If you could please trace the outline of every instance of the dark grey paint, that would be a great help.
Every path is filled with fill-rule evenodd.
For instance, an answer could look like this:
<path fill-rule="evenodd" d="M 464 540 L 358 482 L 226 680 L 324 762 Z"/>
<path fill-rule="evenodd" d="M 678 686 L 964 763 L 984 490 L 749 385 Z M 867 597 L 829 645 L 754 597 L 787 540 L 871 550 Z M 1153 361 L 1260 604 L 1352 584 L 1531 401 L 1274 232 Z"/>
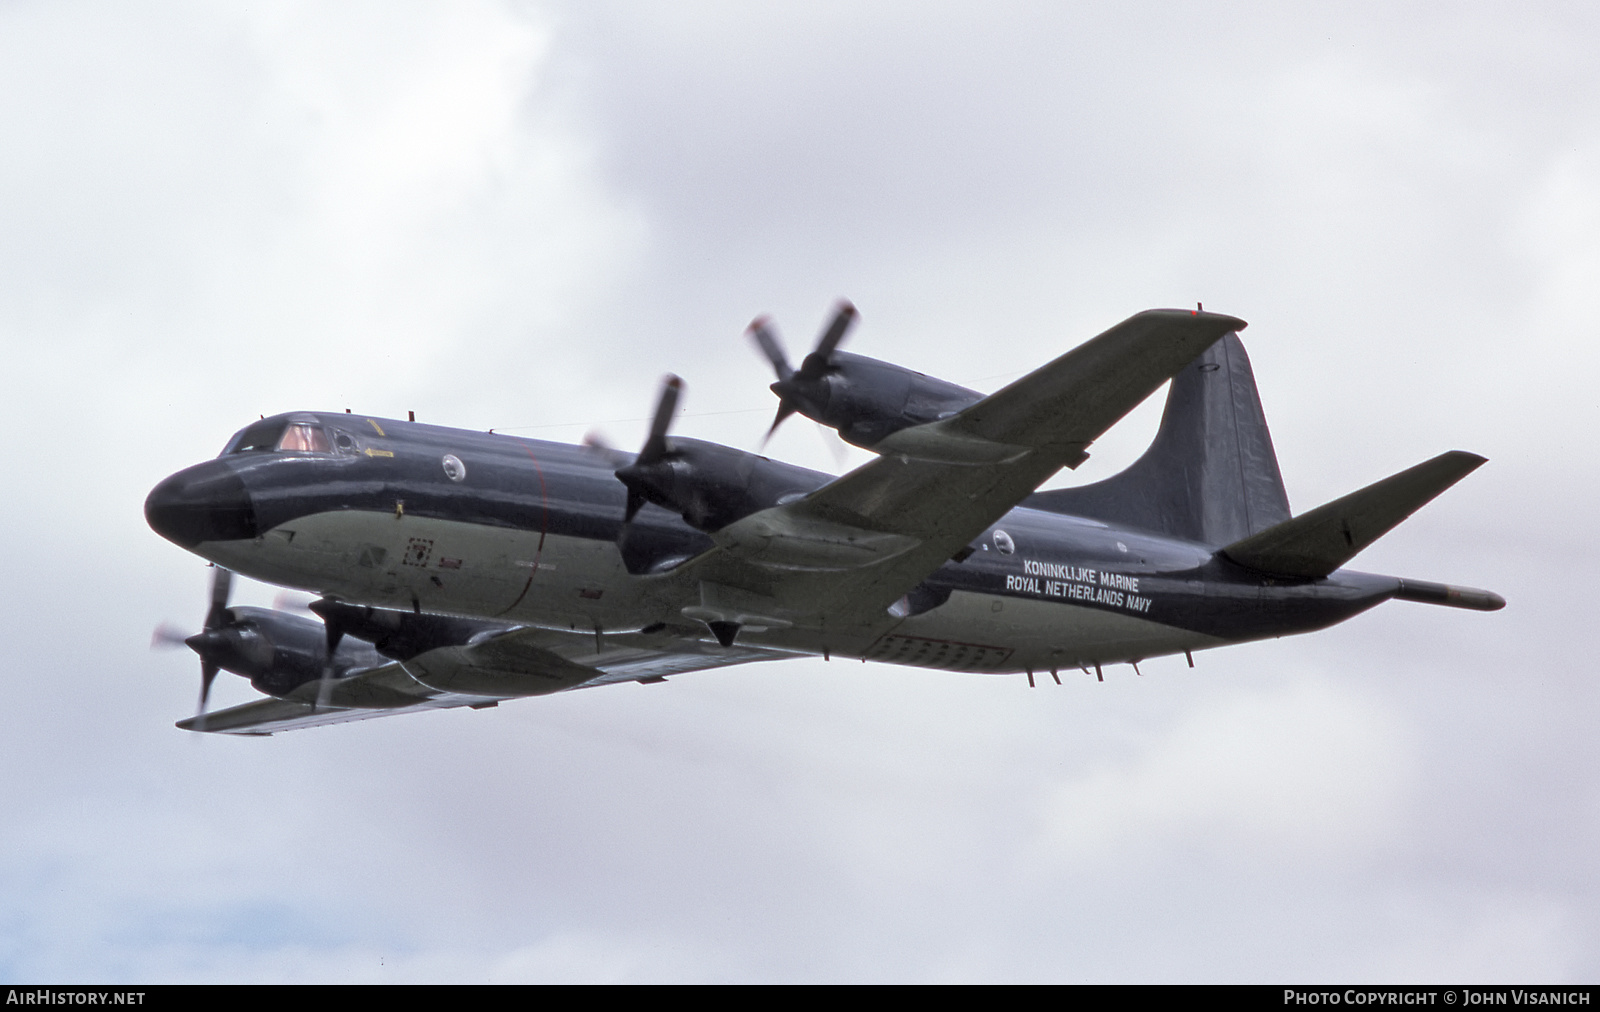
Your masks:
<path fill-rule="evenodd" d="M 1007 585 L 1026 562 L 1086 567 L 1138 577 L 1146 620 L 1234 642 L 1325 628 L 1393 597 L 1491 611 L 1505 603 L 1493 593 L 1339 570 L 1325 574 L 1264 571 L 1246 551 L 1230 558 L 1223 546 L 1295 532 L 1247 354 L 1237 336 L 1229 333 L 1174 377 L 1158 435 L 1147 452 L 1123 473 L 1090 486 L 1031 495 L 962 555 L 931 574 L 902 603 L 904 615 L 924 614 L 943 606 L 955 591 L 1038 599 L 1040 593 Z M 632 455 L 505 436 L 343 414 L 297 413 L 257 422 L 230 441 L 229 450 L 260 443 L 258 436 L 295 420 L 316 422 L 330 435 L 330 453 L 230 452 L 169 477 L 150 493 L 145 510 L 152 529 L 188 549 L 206 541 L 252 538 L 301 516 L 345 509 L 389 513 L 402 503 L 406 514 L 612 542 L 622 533 L 627 493 L 615 473 Z M 708 532 L 832 480 L 830 476 L 703 441 L 668 438 L 651 501 L 637 515 L 620 547 L 631 572 L 667 569 L 711 547 Z M 317 609 L 345 635 L 377 642 L 384 656 L 399 658 L 503 627 L 471 617 L 414 616 L 363 607 L 365 602 L 325 602 Z M 279 621 L 284 636 L 300 645 L 284 684 L 304 682 L 313 641 L 306 630 Z M 465 478 L 454 481 L 439 463 L 447 453 L 464 463 Z M 993 534 L 1003 528 L 1014 551 L 993 550 Z M 257 666 L 229 666 L 267 685 Z M 1073 600 L 1062 605 L 1111 608 L 1095 601 Z"/>

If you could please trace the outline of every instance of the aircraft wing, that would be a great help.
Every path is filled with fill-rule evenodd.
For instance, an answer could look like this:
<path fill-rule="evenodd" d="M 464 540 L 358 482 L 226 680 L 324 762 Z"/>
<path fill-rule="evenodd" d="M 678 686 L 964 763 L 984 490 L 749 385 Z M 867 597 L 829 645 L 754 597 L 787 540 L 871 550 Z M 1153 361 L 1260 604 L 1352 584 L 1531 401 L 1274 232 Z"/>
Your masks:
<path fill-rule="evenodd" d="M 330 686 L 327 699 L 318 703 L 319 682 L 305 683 L 287 696 L 267 698 L 179 721 L 176 726 L 188 730 L 255 736 L 431 709 L 496 706 L 502 700 L 628 681 L 660 682 L 668 675 L 790 656 L 779 652 L 743 647 L 724 651 L 700 642 L 704 631 L 700 626 L 684 626 L 655 632 L 597 636 L 530 628 L 514 628 L 461 647 L 436 648 L 403 662 L 395 661 L 338 679 Z"/>
<path fill-rule="evenodd" d="M 684 609 L 687 617 L 771 629 L 800 624 L 830 628 L 881 625 L 885 609 L 966 546 L 1060 468 L 1080 465 L 1093 441 L 1224 334 L 1244 328 L 1245 322 L 1225 315 L 1176 310 L 1150 310 L 1134 316 L 950 418 L 897 432 L 874 447 L 883 455 L 797 501 L 747 516 L 712 535 L 718 546 L 660 578 L 699 581 L 701 606 Z"/>

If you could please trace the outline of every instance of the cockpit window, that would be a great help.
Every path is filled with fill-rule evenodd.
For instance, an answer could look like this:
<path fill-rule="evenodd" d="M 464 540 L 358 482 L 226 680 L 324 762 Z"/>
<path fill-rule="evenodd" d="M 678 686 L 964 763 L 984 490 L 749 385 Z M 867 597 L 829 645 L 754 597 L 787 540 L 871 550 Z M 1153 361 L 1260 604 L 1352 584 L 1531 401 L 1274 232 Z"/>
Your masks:
<path fill-rule="evenodd" d="M 254 452 L 308 452 L 329 453 L 332 448 L 328 435 L 321 426 L 311 421 L 286 421 L 280 417 L 274 420 L 265 420 L 246 428 L 237 434 L 223 451 L 224 455 Z"/>
<path fill-rule="evenodd" d="M 314 452 L 330 453 L 331 449 L 326 433 L 318 426 L 308 423 L 295 422 L 288 425 L 278 443 L 276 448 L 281 451 Z"/>
<path fill-rule="evenodd" d="M 281 419 L 259 422 L 246 428 L 236 435 L 224 451 L 224 455 L 237 453 L 270 451 L 276 448 L 287 424 Z"/>

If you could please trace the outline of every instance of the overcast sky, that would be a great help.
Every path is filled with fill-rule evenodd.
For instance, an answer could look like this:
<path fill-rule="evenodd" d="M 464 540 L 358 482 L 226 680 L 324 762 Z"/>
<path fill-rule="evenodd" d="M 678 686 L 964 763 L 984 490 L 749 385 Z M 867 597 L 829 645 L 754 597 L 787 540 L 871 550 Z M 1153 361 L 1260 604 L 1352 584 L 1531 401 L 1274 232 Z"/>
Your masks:
<path fill-rule="evenodd" d="M 0 5 L 0 303 L 5 368 L 6 673 L 0 689 L 0 978 L 9 981 L 1592 981 L 1600 976 L 1600 702 L 1591 655 L 1600 348 L 1600 18 L 1592 4 L 899 4 L 99 4 L 19 2 Z M 1143 308 L 1195 304 L 1241 317 L 1293 507 L 1300 512 L 1447 449 L 1475 450 L 1491 462 L 1357 559 L 1357 568 L 1495 589 L 1511 604 L 1492 616 L 1393 602 L 1329 632 L 1202 653 L 1054 685 L 875 665 L 794 661 L 244 741 L 179 732 L 199 687 L 194 657 L 146 649 L 158 622 L 198 627 L 206 607 L 206 565 L 148 531 L 140 507 L 149 488 L 264 412 L 341 408 L 572 441 L 593 427 L 632 447 L 664 371 L 688 380 L 681 432 L 753 448 L 774 411 L 768 371 L 740 337 L 751 316 L 772 312 L 798 357 L 839 295 L 863 312 L 849 348 L 991 390 Z M 1147 444 L 1161 406 L 1154 401 L 1105 438 L 1070 483 L 1114 474 Z M 772 442 L 774 456 L 833 470 L 831 445 L 802 419 Z M 252 697 L 242 679 L 223 676 L 217 706 Z M 244 582 L 236 601 L 271 603 L 277 590 Z"/>

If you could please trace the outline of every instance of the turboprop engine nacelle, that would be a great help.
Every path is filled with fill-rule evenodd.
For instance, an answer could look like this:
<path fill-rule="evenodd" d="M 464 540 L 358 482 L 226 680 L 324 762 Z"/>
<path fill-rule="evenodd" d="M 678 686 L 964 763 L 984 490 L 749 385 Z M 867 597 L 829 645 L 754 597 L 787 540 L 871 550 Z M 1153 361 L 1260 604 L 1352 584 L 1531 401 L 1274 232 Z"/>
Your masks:
<path fill-rule="evenodd" d="M 827 476 L 719 444 L 688 438 L 671 438 L 663 452 L 650 459 L 641 453 L 640 459 L 616 472 L 618 478 L 629 488 L 630 498 L 635 496 L 679 514 L 691 526 L 709 534 L 744 517 L 810 491 L 827 481 Z"/>
<path fill-rule="evenodd" d="M 807 377 L 805 368 L 771 385 L 773 392 L 805 416 L 836 430 L 845 441 L 869 450 L 888 435 L 903 429 L 950 417 L 982 398 L 980 393 L 901 366 L 868 357 L 835 351 L 818 375 Z"/>
<path fill-rule="evenodd" d="M 833 429 L 846 441 L 869 450 L 893 432 L 949 417 L 983 398 L 980 393 L 895 364 L 836 350 L 859 316 L 854 306 L 841 299 L 814 349 L 806 355 L 799 369 L 792 368 L 769 318 L 758 317 L 747 332 L 772 366 L 778 380 L 769 387 L 780 398 L 779 410 L 767 434 L 768 438 L 790 414 L 799 413 Z"/>

